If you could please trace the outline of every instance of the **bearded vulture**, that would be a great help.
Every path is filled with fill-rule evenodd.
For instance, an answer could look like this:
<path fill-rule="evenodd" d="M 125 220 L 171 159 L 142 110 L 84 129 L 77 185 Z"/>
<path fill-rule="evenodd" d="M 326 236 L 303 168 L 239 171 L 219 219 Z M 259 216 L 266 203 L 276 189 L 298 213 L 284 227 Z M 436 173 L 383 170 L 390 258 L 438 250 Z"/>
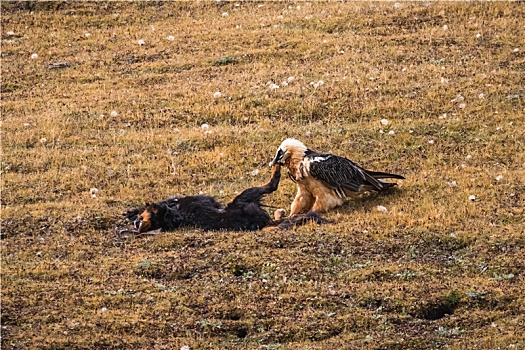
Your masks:
<path fill-rule="evenodd" d="M 317 212 L 324 212 L 344 203 L 344 199 L 356 193 L 372 190 L 381 192 L 397 184 L 380 180 L 386 178 L 404 179 L 403 176 L 389 173 L 370 171 L 363 169 L 347 158 L 327 153 L 319 153 L 309 149 L 301 142 L 292 138 L 288 138 L 281 143 L 270 165 L 280 164 L 288 168 L 289 176 L 297 185 L 298 189 L 297 194 L 291 206 L 291 215 L 312 211 Z"/>

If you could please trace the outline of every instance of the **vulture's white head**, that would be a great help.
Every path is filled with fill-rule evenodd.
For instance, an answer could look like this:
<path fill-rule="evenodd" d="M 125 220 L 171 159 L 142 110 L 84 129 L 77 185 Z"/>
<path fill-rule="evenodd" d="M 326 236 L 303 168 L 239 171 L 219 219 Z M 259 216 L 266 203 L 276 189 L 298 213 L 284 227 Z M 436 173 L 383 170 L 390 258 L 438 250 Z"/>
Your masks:
<path fill-rule="evenodd" d="M 270 167 L 276 164 L 284 165 L 291 159 L 296 159 L 300 162 L 304 157 L 306 150 L 307 152 L 307 147 L 303 143 L 298 140 L 292 138 L 288 138 L 283 141 L 279 147 L 274 158 L 270 163 Z"/>

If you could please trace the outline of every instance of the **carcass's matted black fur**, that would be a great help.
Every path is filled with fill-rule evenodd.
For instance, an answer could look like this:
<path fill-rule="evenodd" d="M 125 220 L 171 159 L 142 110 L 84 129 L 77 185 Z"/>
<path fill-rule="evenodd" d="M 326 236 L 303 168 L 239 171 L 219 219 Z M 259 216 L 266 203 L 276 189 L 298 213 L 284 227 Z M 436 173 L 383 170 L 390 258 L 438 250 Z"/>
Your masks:
<path fill-rule="evenodd" d="M 134 225 L 140 233 L 160 229 L 164 231 L 171 231 L 181 227 L 196 227 L 206 230 L 259 230 L 267 227 L 286 228 L 304 224 L 309 222 L 323 223 L 327 221 L 317 214 L 312 212 L 274 221 L 262 207 L 261 200 L 264 196 L 277 190 L 280 179 L 280 165 L 275 165 L 272 169 L 272 175 L 268 183 L 259 187 L 253 187 L 246 189 L 225 206 L 217 202 L 213 197 L 200 195 L 180 197 L 174 196 L 153 204 L 148 204 L 144 207 L 130 210 L 124 214 Z"/>

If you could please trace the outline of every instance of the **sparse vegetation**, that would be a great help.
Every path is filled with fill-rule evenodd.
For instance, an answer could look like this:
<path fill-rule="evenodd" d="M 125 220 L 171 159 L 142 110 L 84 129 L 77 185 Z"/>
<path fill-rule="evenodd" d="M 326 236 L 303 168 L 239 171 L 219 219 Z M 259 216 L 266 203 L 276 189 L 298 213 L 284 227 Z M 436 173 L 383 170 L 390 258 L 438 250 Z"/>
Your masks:
<path fill-rule="evenodd" d="M 525 347 L 525 240 L 524 236 L 525 156 L 524 133 L 525 7 L 519 2 L 420 3 L 362 2 L 353 3 L 117 2 L 37 2 L 1 2 L 2 143 L 1 182 L 2 349 L 181 349 L 339 349 L 519 349 Z M 203 232 L 192 228 L 144 238 L 119 239 L 113 228 L 125 224 L 120 215 L 124 210 L 176 194 L 189 195 L 203 192 L 225 202 L 242 189 L 265 182 L 271 170 L 266 166 L 284 137 L 296 137 L 312 148 L 344 155 L 366 167 L 405 175 L 399 189 L 386 196 L 366 196 L 325 215 L 336 223 L 322 226 L 310 225 L 283 232 Z M 267 204 L 288 209 L 294 195 L 294 183 L 284 178 L 278 191 L 266 199 Z"/>

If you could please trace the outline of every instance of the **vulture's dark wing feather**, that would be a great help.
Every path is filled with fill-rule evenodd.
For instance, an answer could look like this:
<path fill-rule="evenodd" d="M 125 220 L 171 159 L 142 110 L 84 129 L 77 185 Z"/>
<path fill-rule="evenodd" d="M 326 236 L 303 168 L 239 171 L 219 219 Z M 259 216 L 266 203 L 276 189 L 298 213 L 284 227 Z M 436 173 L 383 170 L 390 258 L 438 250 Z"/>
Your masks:
<path fill-rule="evenodd" d="M 369 174 L 365 170 L 346 158 L 329 154 L 311 154 L 305 157 L 309 163 L 309 171 L 311 176 L 319 180 L 329 187 L 337 192 L 340 196 L 344 197 L 344 193 L 343 189 L 347 189 L 355 192 L 359 192 L 361 185 L 366 185 L 371 186 L 379 191 L 383 189 L 383 185 L 375 178 Z"/>

